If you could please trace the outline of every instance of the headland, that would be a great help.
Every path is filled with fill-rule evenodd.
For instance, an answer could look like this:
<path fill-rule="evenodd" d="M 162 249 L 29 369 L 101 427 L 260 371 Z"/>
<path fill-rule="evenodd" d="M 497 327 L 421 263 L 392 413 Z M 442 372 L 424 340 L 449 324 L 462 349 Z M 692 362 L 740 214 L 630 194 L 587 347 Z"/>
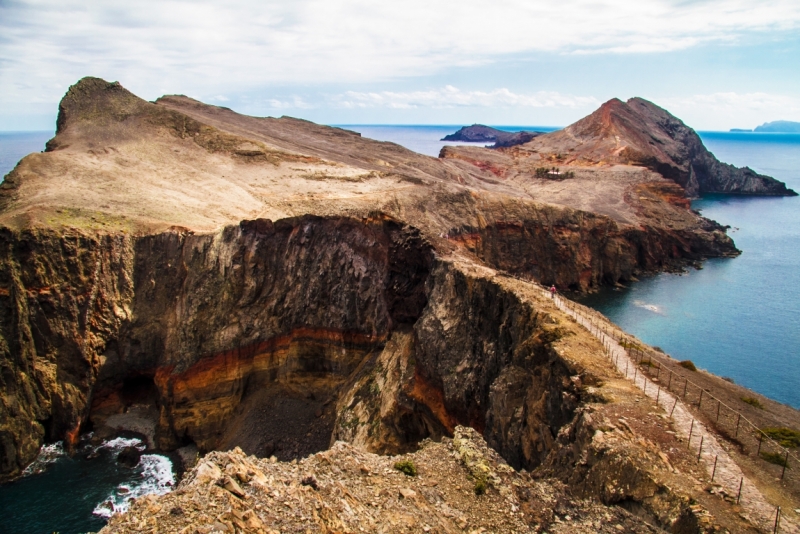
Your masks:
<path fill-rule="evenodd" d="M 198 497 L 190 481 L 202 480 L 206 496 L 216 491 L 232 510 L 201 520 L 268 531 L 267 508 L 243 509 L 232 504 L 248 495 L 241 485 L 257 480 L 279 496 L 334 488 L 336 482 L 293 480 L 282 463 L 272 468 L 244 454 L 290 461 L 346 441 L 306 461 L 326 463 L 325 455 L 400 454 L 432 455 L 431 464 L 452 471 L 445 458 L 460 453 L 465 479 L 476 483 L 485 472 L 485 497 L 508 500 L 515 519 L 532 531 L 583 510 L 593 525 L 608 514 L 641 533 L 666 529 L 684 533 L 717 526 L 739 532 L 756 531 L 760 520 L 741 516 L 727 500 L 715 501 L 686 479 L 675 441 L 653 442 L 632 420 L 676 438 L 667 418 L 607 360 L 605 344 L 542 292 L 538 283 L 579 291 L 632 280 L 636 275 L 739 253 L 723 227 L 690 211 L 689 198 L 703 192 L 782 195 L 795 193 L 776 180 L 718 162 L 682 122 L 645 100 L 611 101 L 575 125 L 506 149 L 447 148 L 435 159 L 346 131 L 291 118 L 254 118 L 177 95 L 146 103 L 117 84 L 87 77 L 71 87 L 59 106 L 58 130 L 44 153 L 25 157 L 0 186 L 0 321 L 3 400 L 0 411 L 0 472 L 16 477 L 45 441 L 74 442 L 83 430 L 111 436 L 115 417 L 132 411 L 152 414 L 152 446 L 165 451 L 196 445 L 202 453 L 239 447 L 244 451 L 209 457 L 170 499 Z M 177 522 L 190 504 L 155 500 L 133 508 L 134 527 L 163 510 Z M 302 513 L 335 531 L 343 520 L 326 496 Z M 384 459 L 364 456 L 354 473 L 378 483 L 389 468 Z M 543 519 L 535 514 L 540 502 L 560 503 L 580 485 L 580 472 L 588 481 L 578 499 Z M 422 507 L 421 485 L 399 494 Z M 467 524 L 491 518 L 477 503 Z M 511 472 L 524 470 L 547 479 L 542 485 Z M 357 489 L 349 508 L 365 504 Z M 563 169 L 557 180 L 544 170 Z M 505 489 L 523 488 L 511 499 Z"/>

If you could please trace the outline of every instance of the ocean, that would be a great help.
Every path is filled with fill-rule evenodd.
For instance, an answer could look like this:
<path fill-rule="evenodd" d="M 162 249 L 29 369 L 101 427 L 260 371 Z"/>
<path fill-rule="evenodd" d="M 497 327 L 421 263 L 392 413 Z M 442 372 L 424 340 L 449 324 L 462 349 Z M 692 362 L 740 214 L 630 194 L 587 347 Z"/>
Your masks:
<path fill-rule="evenodd" d="M 800 197 L 771 198 L 735 197 L 716 195 L 692 202 L 705 216 L 731 226 L 729 233 L 743 253 L 737 258 L 707 260 L 700 270 L 688 269 L 686 273 L 647 276 L 623 289 L 606 289 L 580 300 L 602 312 L 624 329 L 677 358 L 693 360 L 697 366 L 733 380 L 781 402 L 800 408 L 800 326 Z M 86 444 L 73 458 L 63 454 L 58 444 L 47 445 L 30 475 L 0 487 L 0 534 L 22 533 L 83 532 L 101 529 L 111 506 L 122 507 L 131 494 L 169 491 L 173 469 L 167 457 L 156 455 L 132 470 L 121 466 L 114 460 L 121 443 L 106 443 L 98 447 Z M 720 160 L 771 175 L 800 192 L 800 134 L 771 134 L 699 132 L 705 144 Z M 403 126 L 339 125 L 371 138 L 394 143 L 436 157 L 444 144 L 438 140 L 460 126 Z M 52 132 L 0 133 L 0 175 L 4 175 L 27 153 L 43 150 Z M 552 127 L 522 126 L 499 128 L 553 131 Z"/>
<path fill-rule="evenodd" d="M 145 494 L 170 492 L 176 482 L 173 463 L 169 457 L 159 454 L 143 454 L 139 464 L 131 469 L 117 463 L 117 454 L 126 447 L 132 446 L 143 451 L 144 443 L 135 437 L 112 439 L 93 446 L 90 442 L 90 435 L 85 435 L 73 455 L 66 454 L 61 442 L 45 445 L 40 452 L 39 457 L 26 471 L 26 475 L 10 483 L 0 485 L 0 534 L 73 534 L 99 531 L 113 512 L 126 510 L 131 499 Z M 9 172 L 24 155 L 44 150 L 46 141 L 53 137 L 53 132 L 0 132 L 0 177 Z"/>

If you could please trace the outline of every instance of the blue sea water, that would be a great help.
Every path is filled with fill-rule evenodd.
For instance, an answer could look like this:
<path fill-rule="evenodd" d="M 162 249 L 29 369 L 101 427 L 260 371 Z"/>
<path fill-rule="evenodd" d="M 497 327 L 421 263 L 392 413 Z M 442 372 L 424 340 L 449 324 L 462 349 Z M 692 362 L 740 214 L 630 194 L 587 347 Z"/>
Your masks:
<path fill-rule="evenodd" d="M 766 198 L 710 196 L 692 203 L 707 217 L 731 226 L 730 234 L 743 252 L 738 258 L 707 260 L 702 270 L 690 270 L 684 275 L 664 274 L 646 277 L 623 290 L 605 290 L 583 299 L 631 333 L 681 359 L 692 359 L 696 364 L 782 402 L 800 408 L 800 266 L 800 197 Z M 156 471 L 130 470 L 116 465 L 113 448 L 98 455 L 84 454 L 70 457 L 45 451 L 41 472 L 0 487 L 0 534 L 52 532 L 72 533 L 96 530 L 102 526 L 104 509 L 98 505 L 111 499 L 118 505 L 123 504 L 128 490 L 147 491 L 155 485 L 165 491 L 170 470 L 162 463 Z M 704 143 L 720 160 L 776 177 L 800 192 L 800 134 L 768 134 L 700 132 Z M 460 126 L 376 126 L 350 125 L 345 127 L 375 139 L 394 142 L 416 151 L 436 157 L 444 143 L 438 140 Z M 5 175 L 24 154 L 42 150 L 53 132 L 0 133 L 0 176 Z M 523 126 L 499 128 L 550 131 L 555 128 Z"/>
<path fill-rule="evenodd" d="M 737 258 L 708 260 L 701 270 L 690 269 L 685 275 L 662 274 L 645 278 L 620 292 L 607 289 L 582 300 L 649 344 L 659 346 L 675 358 L 688 359 L 716 374 L 733 378 L 736 382 L 793 407 L 800 408 L 800 197 L 763 198 L 710 195 L 692 203 L 704 216 L 730 226 L 729 234 L 743 253 Z M 775 177 L 800 193 L 800 134 L 772 134 L 700 132 L 703 142 L 720 160 L 740 166 L 748 166 L 761 173 Z"/>
<path fill-rule="evenodd" d="M 0 132 L 0 178 L 6 175 L 17 163 L 21 158 L 30 153 L 43 151 L 48 140 L 53 137 L 54 132 L 48 132 L 37 131 L 33 132 Z"/>
<path fill-rule="evenodd" d="M 461 145 L 476 146 L 486 146 L 481 143 L 445 142 L 440 140 L 445 136 L 453 133 L 463 126 L 453 125 L 336 125 L 339 127 L 358 132 L 364 137 L 382 141 L 391 141 L 416 152 L 431 156 L 438 157 L 441 148 L 446 145 L 455 146 Z M 517 131 L 522 130 L 548 132 L 560 129 L 552 126 L 529 126 L 525 127 L 511 126 L 492 126 L 497 129 L 508 131 Z"/>
<path fill-rule="evenodd" d="M 123 447 L 133 445 L 143 448 L 140 441 L 135 439 L 118 439 L 95 446 L 84 442 L 75 455 L 65 455 L 60 443 L 50 444 L 43 448 L 39 458 L 28 470 L 27 475 L 13 482 L 0 485 L 0 534 L 49 534 L 53 532 L 68 534 L 97 531 L 103 527 L 113 509 L 125 510 L 129 498 L 151 493 L 162 493 L 170 490 L 175 482 L 172 463 L 165 455 L 145 454 L 134 469 L 117 464 L 116 456 Z M 54 135 L 52 131 L 40 132 L 0 132 L 0 177 L 4 176 L 27 154 L 44 150 L 46 142 Z"/>

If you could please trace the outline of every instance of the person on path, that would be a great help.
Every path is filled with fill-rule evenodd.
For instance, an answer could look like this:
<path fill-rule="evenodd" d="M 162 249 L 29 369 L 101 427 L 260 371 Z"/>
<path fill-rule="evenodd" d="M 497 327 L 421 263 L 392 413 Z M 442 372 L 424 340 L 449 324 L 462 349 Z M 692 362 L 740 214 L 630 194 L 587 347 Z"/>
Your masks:
<path fill-rule="evenodd" d="M 554 296 L 556 292 L 556 288 L 553 284 L 550 288 L 551 298 L 554 299 Z"/>

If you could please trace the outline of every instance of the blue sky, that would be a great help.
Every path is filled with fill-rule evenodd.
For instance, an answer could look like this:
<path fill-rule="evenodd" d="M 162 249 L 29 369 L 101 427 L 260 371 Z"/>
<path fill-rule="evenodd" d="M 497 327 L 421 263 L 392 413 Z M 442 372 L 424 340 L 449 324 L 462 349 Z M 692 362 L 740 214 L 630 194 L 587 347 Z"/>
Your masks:
<path fill-rule="evenodd" d="M 159 1 L 0 0 L 0 131 L 53 129 L 58 102 L 70 85 L 87 74 L 117 81 L 149 101 L 163 94 L 184 94 L 253 115 L 290 115 L 330 124 L 447 124 L 566 125 L 586 115 L 609 98 L 647 97 L 700 130 L 717 130 L 755 126 L 768 120 L 800 120 L 800 3 L 796 0 L 571 0 L 549 1 L 495 0 L 406 0 L 399 2 L 316 0 L 203 2 Z"/>

